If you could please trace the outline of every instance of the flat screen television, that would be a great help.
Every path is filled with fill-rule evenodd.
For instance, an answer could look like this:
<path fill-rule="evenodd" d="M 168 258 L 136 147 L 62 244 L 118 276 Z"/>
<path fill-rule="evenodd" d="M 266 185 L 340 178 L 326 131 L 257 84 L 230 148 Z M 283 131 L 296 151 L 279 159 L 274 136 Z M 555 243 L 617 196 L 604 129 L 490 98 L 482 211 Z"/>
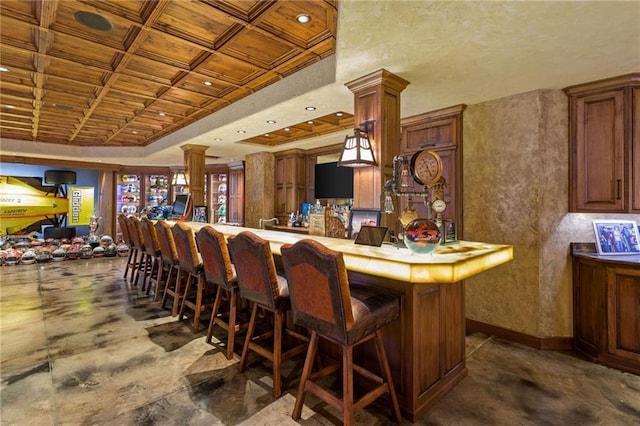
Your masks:
<path fill-rule="evenodd" d="M 353 198 L 353 168 L 347 167 L 338 167 L 336 162 L 315 164 L 315 182 L 314 197 L 317 199 L 342 199 Z"/>
<path fill-rule="evenodd" d="M 190 194 L 177 194 L 172 207 L 172 216 L 176 216 L 180 217 L 185 215 L 187 213 L 190 196 Z"/>

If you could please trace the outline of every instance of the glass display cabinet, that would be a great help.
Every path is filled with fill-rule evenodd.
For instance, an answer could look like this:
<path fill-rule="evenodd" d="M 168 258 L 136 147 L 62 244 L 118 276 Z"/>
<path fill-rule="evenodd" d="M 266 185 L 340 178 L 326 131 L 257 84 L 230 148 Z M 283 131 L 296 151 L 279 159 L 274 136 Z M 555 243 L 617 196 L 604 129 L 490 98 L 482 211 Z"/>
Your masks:
<path fill-rule="evenodd" d="M 210 210 L 209 219 L 210 223 L 226 223 L 228 220 L 228 190 L 227 173 L 209 173 L 208 185 L 209 193 L 209 206 Z"/>

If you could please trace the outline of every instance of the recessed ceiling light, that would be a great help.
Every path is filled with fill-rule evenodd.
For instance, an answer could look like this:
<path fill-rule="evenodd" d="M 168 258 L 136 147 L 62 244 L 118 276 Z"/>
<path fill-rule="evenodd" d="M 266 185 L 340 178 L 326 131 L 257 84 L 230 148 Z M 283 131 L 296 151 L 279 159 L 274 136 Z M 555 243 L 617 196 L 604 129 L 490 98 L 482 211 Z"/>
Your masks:
<path fill-rule="evenodd" d="M 343 116 L 343 113 L 341 112 L 339 112 L 335 114 L 339 117 Z"/>
<path fill-rule="evenodd" d="M 79 11 L 74 14 L 76 21 L 89 28 L 100 31 L 111 31 L 114 27 L 113 23 L 103 16 L 96 13 L 83 11 Z"/>
<path fill-rule="evenodd" d="M 309 120 L 308 122 L 307 120 L 307 124 L 311 124 L 309 125 L 314 124 L 314 121 L 313 120 Z"/>
<path fill-rule="evenodd" d="M 209 81 L 204 81 L 203 84 L 207 86 L 212 86 L 213 83 Z"/>
<path fill-rule="evenodd" d="M 285 127 L 283 130 L 288 132 L 289 130 L 290 132 L 290 128 L 289 127 Z"/>
<path fill-rule="evenodd" d="M 13 105 L 6 105 L 6 108 L 10 109 L 14 109 L 16 107 Z"/>
<path fill-rule="evenodd" d="M 162 116 L 166 116 L 166 113 L 162 112 L 159 112 L 159 115 Z"/>
<path fill-rule="evenodd" d="M 269 133 L 265 133 L 264 135 L 265 137 L 269 137 L 271 135 Z"/>
<path fill-rule="evenodd" d="M 269 124 L 274 124 L 277 122 L 274 120 L 267 120 L 266 122 Z"/>
<path fill-rule="evenodd" d="M 134 130 L 133 132 L 132 130 L 132 134 L 137 134 L 138 132 Z"/>
<path fill-rule="evenodd" d="M 244 130 L 238 130 L 237 133 L 241 134 L 245 134 L 247 132 Z"/>
<path fill-rule="evenodd" d="M 9 70 L 9 69 L 3 66 L 0 66 L 0 72 L 8 72 Z"/>
<path fill-rule="evenodd" d="M 305 110 L 310 111 L 315 111 L 316 109 L 316 107 L 311 106 L 307 106 L 306 108 L 305 106 Z"/>
<path fill-rule="evenodd" d="M 218 142 L 223 140 L 220 138 L 214 138 L 214 141 Z"/>
<path fill-rule="evenodd" d="M 301 14 L 296 17 L 296 21 L 300 23 L 306 23 L 310 22 L 311 18 L 309 15 L 305 14 Z"/>

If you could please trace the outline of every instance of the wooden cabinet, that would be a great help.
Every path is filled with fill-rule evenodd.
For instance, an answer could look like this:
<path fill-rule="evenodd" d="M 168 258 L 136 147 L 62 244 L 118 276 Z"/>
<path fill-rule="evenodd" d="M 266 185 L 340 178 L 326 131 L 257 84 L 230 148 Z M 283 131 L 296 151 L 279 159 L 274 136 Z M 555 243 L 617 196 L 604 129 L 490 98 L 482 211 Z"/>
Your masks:
<path fill-rule="evenodd" d="M 573 262 L 574 326 L 574 348 L 592 360 L 625 371 L 640 374 L 640 256 L 619 256 L 607 258 L 595 254 L 593 244 L 583 244 L 573 243 L 572 248 Z"/>
<path fill-rule="evenodd" d="M 579 212 L 640 212 L 640 129 L 640 73 L 628 75 L 565 88 L 569 101 L 570 175 L 570 211 Z"/>
<path fill-rule="evenodd" d="M 228 196 L 229 210 L 228 214 L 229 222 L 243 226 L 244 224 L 244 188 L 245 184 L 244 171 L 244 162 L 238 162 L 229 164 L 229 192 Z"/>
<path fill-rule="evenodd" d="M 304 151 L 300 150 L 292 150 L 275 154 L 275 216 L 279 219 L 280 223 L 287 223 L 289 213 L 300 210 L 301 203 L 305 201 L 306 189 L 306 161 Z"/>
<path fill-rule="evenodd" d="M 401 154 L 409 156 L 424 149 L 429 149 L 438 153 L 443 163 L 443 175 L 448 185 L 444 191 L 444 200 L 447 204 L 447 208 L 443 214 L 445 218 L 454 220 L 457 224 L 458 230 L 462 231 L 462 114 L 466 106 L 461 104 L 453 107 L 433 111 L 403 119 L 401 125 Z M 413 199 L 413 206 L 417 211 L 420 217 L 426 217 L 427 209 L 422 199 Z M 420 191 L 421 187 L 411 179 L 411 186 L 406 190 L 411 191 Z M 400 206 L 400 212 L 407 206 L 408 200 L 403 197 Z"/>

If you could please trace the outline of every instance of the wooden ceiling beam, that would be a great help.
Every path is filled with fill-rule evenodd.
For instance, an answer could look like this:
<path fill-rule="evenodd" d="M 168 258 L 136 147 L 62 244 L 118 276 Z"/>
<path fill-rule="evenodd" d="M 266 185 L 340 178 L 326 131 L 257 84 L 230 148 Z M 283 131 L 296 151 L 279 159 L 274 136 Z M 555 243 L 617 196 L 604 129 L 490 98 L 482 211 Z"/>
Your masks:
<path fill-rule="evenodd" d="M 54 35 L 48 30 L 54 23 L 59 3 L 58 0 L 34 2 L 35 14 L 39 22 L 39 26 L 34 29 L 33 37 L 35 41 L 37 52 L 42 55 L 46 55 L 53 43 L 54 39 Z M 32 138 L 37 140 L 39 129 L 41 108 L 42 108 L 43 87 L 46 80 L 45 70 L 49 62 L 47 58 L 36 55 L 33 60 L 35 71 L 33 79 L 35 86 L 33 90 L 33 111 Z"/>

